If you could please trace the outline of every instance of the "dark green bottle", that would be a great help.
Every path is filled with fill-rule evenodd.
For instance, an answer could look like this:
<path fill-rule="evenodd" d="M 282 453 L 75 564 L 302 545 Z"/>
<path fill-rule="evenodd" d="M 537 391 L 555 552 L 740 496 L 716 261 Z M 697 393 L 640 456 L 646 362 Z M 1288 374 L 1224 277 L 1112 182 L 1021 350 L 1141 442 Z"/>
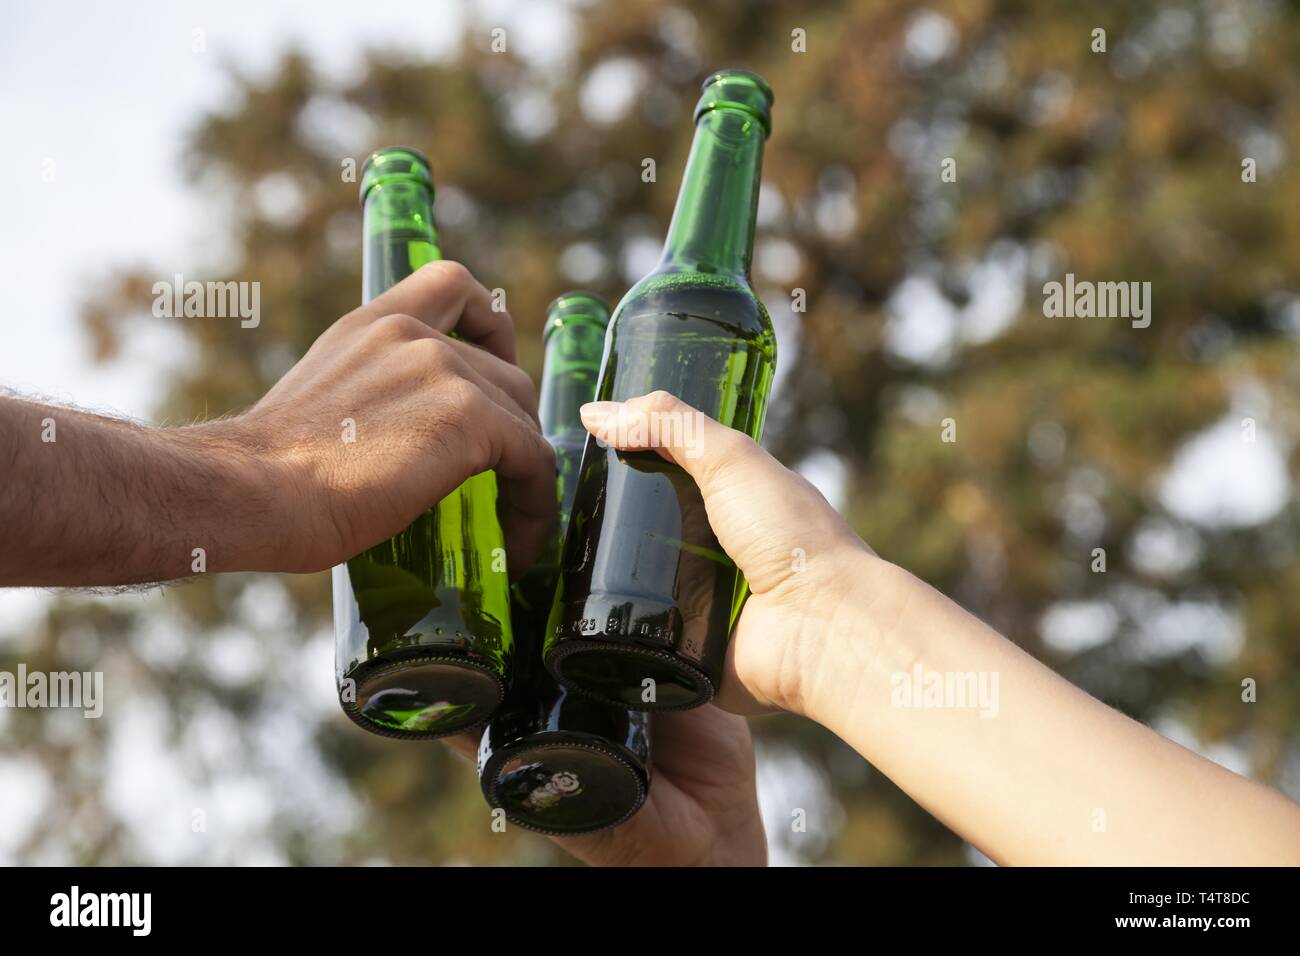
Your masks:
<path fill-rule="evenodd" d="M 586 293 L 570 292 L 558 298 L 549 306 L 544 334 L 545 358 L 539 410 L 542 432 L 556 450 L 560 522 L 549 548 L 512 589 L 513 630 L 518 648 L 514 677 L 506 702 L 484 731 L 478 757 L 480 782 L 489 804 L 504 809 L 508 820 L 531 830 L 558 835 L 589 832 L 618 824 L 631 816 L 643 804 L 649 785 L 649 715 L 610 705 L 562 689 L 541 663 L 544 634 L 559 574 L 561 539 L 576 490 L 576 478 L 586 434 L 579 417 L 579 407 L 594 398 L 609 312 L 603 301 Z"/>
<path fill-rule="evenodd" d="M 547 640 L 546 666 L 561 683 L 604 701 L 642 710 L 690 708 L 707 702 L 716 691 L 732 626 L 747 593 L 746 583 L 713 536 L 697 486 L 682 469 L 653 452 L 622 453 L 586 440 L 574 506 L 565 539 L 560 587 Z M 749 279 L 764 142 L 770 131 L 771 90 L 760 77 L 741 71 L 723 71 L 708 77 L 695 113 L 696 133 L 660 264 L 628 292 L 616 310 L 607 340 L 598 393 L 601 400 L 624 400 L 658 390 L 668 391 L 719 422 L 759 438 L 775 366 L 775 338 L 771 322 Z M 652 427 L 676 428 L 689 443 L 692 421 L 651 422 Z"/>
<path fill-rule="evenodd" d="M 411 739 L 432 738 L 462 731 L 487 721 L 503 699 L 512 659 L 508 577 L 504 565 L 504 541 L 496 510 L 496 478 L 490 471 L 472 477 L 394 538 L 361 553 L 333 570 L 336 672 L 343 710 L 363 728 L 382 735 Z M 396 147 L 377 151 L 364 163 L 361 178 L 363 213 L 363 301 L 369 301 L 429 262 L 442 258 L 433 217 L 433 183 L 428 161 L 414 149 Z"/>

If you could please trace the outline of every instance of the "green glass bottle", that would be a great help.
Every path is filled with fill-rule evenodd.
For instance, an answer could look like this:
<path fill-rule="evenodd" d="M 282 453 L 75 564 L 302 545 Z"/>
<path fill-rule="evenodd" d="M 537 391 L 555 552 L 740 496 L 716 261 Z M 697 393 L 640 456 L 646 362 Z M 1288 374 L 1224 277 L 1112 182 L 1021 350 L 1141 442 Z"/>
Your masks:
<path fill-rule="evenodd" d="M 689 708 L 711 699 L 720 678 L 731 628 L 747 593 L 747 585 L 712 533 L 698 488 L 685 472 L 653 452 L 625 453 L 587 439 L 574 506 L 565 538 L 561 582 L 547 639 L 546 666 L 560 682 L 603 701 L 645 710 Z M 707 415 L 757 439 L 760 435 L 776 361 L 773 326 L 749 279 L 764 142 L 770 131 L 771 91 L 762 79 L 744 71 L 722 71 L 707 78 L 695 113 L 696 133 L 659 267 L 631 288 L 616 310 L 607 339 L 598 392 L 601 400 L 624 400 L 658 390 L 668 391 Z M 649 428 L 674 428 L 688 445 L 696 423 L 686 420 L 649 422 Z"/>
<path fill-rule="evenodd" d="M 474 476 L 390 540 L 365 551 L 333 570 L 337 681 L 342 708 L 359 726 L 381 735 L 412 739 L 431 738 L 459 732 L 487 721 L 503 699 L 512 661 L 508 578 L 504 566 L 504 541 L 496 510 L 496 476 L 487 472 Z M 361 177 L 363 216 L 363 301 L 369 301 L 429 262 L 442 258 L 433 215 L 433 183 L 428 161 L 416 150 L 397 146 L 375 152 L 364 164 Z"/>
<path fill-rule="evenodd" d="M 576 478 L 586 435 L 578 410 L 595 395 L 609 311 L 604 302 L 587 293 L 573 292 L 558 297 L 549 308 L 544 332 L 545 358 L 539 408 L 541 430 L 556 451 L 560 521 L 549 547 L 512 589 L 513 630 L 518 648 L 513 681 L 505 703 L 483 733 L 478 756 L 480 783 L 490 805 L 504 809 L 508 820 L 529 829 L 554 835 L 590 832 L 618 824 L 637 812 L 646 797 L 649 783 L 649 715 L 603 703 L 560 687 L 542 665 L 542 649 L 548 617 L 559 574 L 562 533 L 576 492 Z"/>

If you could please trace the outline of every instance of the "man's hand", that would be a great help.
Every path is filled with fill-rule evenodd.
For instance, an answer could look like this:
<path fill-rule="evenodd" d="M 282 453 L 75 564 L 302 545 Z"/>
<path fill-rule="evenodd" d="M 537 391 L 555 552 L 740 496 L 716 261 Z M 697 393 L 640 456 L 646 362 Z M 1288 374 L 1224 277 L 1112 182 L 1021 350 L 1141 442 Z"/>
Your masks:
<path fill-rule="evenodd" d="M 315 571 L 330 567 L 396 533 L 472 475 L 492 468 L 499 476 L 509 565 L 520 570 L 535 557 L 555 517 L 554 458 L 537 425 L 535 391 L 527 375 L 514 365 L 514 336 L 509 314 L 491 310 L 489 293 L 455 262 L 430 264 L 376 299 L 336 321 L 258 405 L 236 418 L 181 428 L 153 428 L 16 399 L 0 399 L 0 529 L 0 585 L 99 586 L 169 580 L 200 571 Z"/>
<path fill-rule="evenodd" d="M 538 553 L 555 516 L 554 457 L 538 428 L 536 390 L 528 375 L 515 365 L 514 329 L 508 313 L 492 311 L 489 293 L 457 262 L 433 262 L 373 301 L 338 320 L 255 407 L 230 424 L 229 431 L 279 467 L 271 470 L 276 487 L 284 491 L 293 531 L 279 570 L 312 571 L 326 568 L 392 536 L 474 474 L 491 469 L 498 475 L 510 568 L 522 569 Z"/>

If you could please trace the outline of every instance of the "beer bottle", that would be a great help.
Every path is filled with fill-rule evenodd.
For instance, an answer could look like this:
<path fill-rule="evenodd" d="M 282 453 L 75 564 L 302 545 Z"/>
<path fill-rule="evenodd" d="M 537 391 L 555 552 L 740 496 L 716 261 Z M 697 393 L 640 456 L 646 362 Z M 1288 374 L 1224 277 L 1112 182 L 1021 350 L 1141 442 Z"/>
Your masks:
<path fill-rule="evenodd" d="M 392 539 L 367 550 L 333 569 L 337 681 L 343 710 L 360 726 L 380 735 L 411 739 L 432 738 L 461 731 L 486 721 L 503 699 L 512 656 L 508 578 L 505 572 L 503 535 L 496 512 L 497 481 L 490 471 L 472 477 Z M 374 152 L 364 164 L 361 176 L 363 215 L 363 302 L 372 299 L 424 265 L 442 257 L 433 216 L 433 183 L 428 161 L 415 149 L 395 147 Z"/>
<path fill-rule="evenodd" d="M 712 533 L 697 486 L 683 470 L 652 451 L 627 453 L 586 439 L 574 505 L 565 540 L 554 625 L 547 635 L 546 666 L 561 683 L 603 700 L 642 710 L 692 708 L 712 698 L 719 680 L 731 628 L 747 593 L 747 585 Z M 760 77 L 730 69 L 708 77 L 695 112 L 695 136 L 661 260 L 656 269 L 632 287 L 616 309 L 608 335 L 597 398 L 620 401 L 663 389 L 726 425 L 759 438 L 775 365 L 775 339 L 771 322 L 749 279 L 764 143 L 770 131 L 771 90 Z M 648 429 L 675 429 L 688 446 L 699 425 L 688 416 L 678 421 L 651 418 Z"/>
<path fill-rule="evenodd" d="M 604 302 L 589 294 L 573 292 L 558 297 L 549 308 L 544 332 L 545 358 L 538 415 L 544 435 L 556 450 L 560 523 L 544 554 L 512 588 L 513 631 L 518 646 L 514 677 L 505 703 L 486 728 L 480 744 L 478 763 L 481 787 L 490 805 L 504 810 L 508 820 L 529 829 L 555 835 L 590 832 L 623 822 L 640 808 L 647 792 L 649 777 L 648 715 L 613 706 L 565 690 L 545 671 L 541 656 L 546 623 L 559 573 L 560 544 L 576 488 L 576 476 L 586 434 L 577 410 L 594 397 L 609 312 Z"/>

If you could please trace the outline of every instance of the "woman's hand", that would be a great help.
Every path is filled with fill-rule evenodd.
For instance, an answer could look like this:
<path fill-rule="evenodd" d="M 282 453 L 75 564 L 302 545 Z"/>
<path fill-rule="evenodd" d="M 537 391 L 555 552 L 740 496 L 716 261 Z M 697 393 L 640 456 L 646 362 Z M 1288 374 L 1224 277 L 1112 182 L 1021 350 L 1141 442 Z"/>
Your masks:
<path fill-rule="evenodd" d="M 683 468 L 699 484 L 710 523 L 722 547 L 745 575 L 751 592 L 737 624 L 728 651 L 727 668 L 717 700 L 724 709 L 740 713 L 759 713 L 776 708 L 806 714 L 807 699 L 821 679 L 829 632 L 850 601 L 860 602 L 864 580 L 881 563 L 811 483 L 783 466 L 748 436 L 714 421 L 668 393 L 657 392 L 625 402 L 595 402 L 582 407 L 583 424 L 603 443 L 625 450 L 653 450 Z M 692 427 L 651 427 L 656 415 L 666 424 L 692 416 Z M 682 444 L 649 445 L 651 435 Z M 854 603 L 850 613 L 861 616 L 866 609 Z"/>
<path fill-rule="evenodd" d="M 1188 751 L 1085 694 L 941 594 L 902 569 L 876 558 L 814 489 L 743 435 L 699 414 L 668 394 L 656 393 L 623 403 L 594 403 L 583 408 L 584 422 L 594 435 L 620 448 L 649 449 L 648 437 L 699 436 L 689 444 L 654 448 L 695 478 L 718 541 L 750 581 L 752 593 L 735 628 L 719 703 L 731 709 L 755 703 L 801 712 L 832 730 L 923 806 L 997 862 L 1043 865 L 1295 865 L 1300 858 L 1300 807 L 1280 794 Z M 698 415 L 697 428 L 649 427 L 644 415 Z"/>

